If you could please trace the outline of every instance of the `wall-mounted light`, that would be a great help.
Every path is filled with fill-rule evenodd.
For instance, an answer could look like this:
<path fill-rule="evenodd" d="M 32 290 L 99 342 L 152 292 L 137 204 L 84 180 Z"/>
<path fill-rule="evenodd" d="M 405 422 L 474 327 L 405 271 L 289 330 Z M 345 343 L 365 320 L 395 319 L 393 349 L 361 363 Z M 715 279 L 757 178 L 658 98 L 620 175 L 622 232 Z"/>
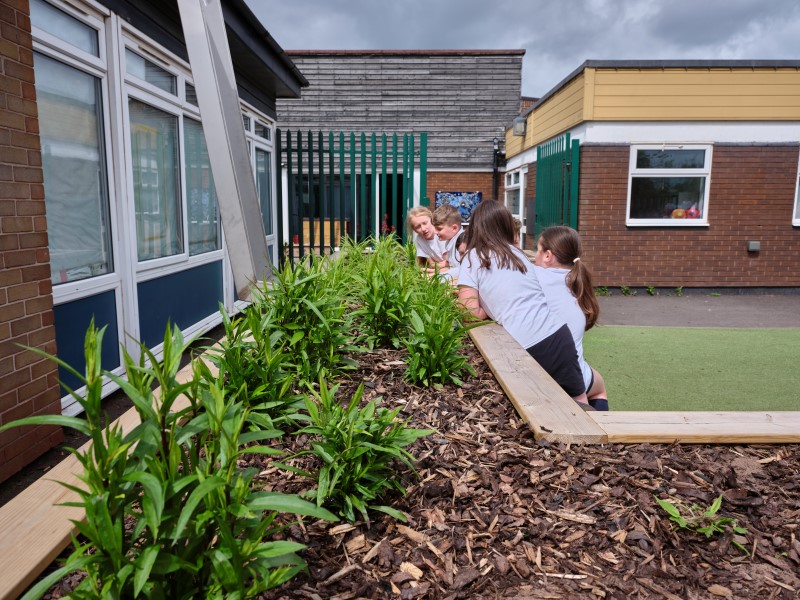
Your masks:
<path fill-rule="evenodd" d="M 754 240 L 748 240 L 746 243 L 747 251 L 750 252 L 760 252 L 760 241 Z"/>
<path fill-rule="evenodd" d="M 512 132 L 514 136 L 524 136 L 526 133 L 526 128 L 527 118 L 524 116 L 518 116 L 513 119 Z"/>
<path fill-rule="evenodd" d="M 495 153 L 499 150 L 499 140 L 496 136 L 493 140 L 493 149 Z"/>

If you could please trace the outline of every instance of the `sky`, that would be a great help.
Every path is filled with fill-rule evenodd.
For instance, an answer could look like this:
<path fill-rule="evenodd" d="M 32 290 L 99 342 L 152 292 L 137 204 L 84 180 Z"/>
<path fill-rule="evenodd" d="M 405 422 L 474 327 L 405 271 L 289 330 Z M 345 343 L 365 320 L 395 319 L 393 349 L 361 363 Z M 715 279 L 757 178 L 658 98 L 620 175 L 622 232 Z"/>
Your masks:
<path fill-rule="evenodd" d="M 522 79 L 522 96 L 541 97 L 586 60 L 735 60 L 800 59 L 800 2 L 796 0 L 246 0 L 247 4 L 284 50 L 469 49 L 525 49 Z"/>

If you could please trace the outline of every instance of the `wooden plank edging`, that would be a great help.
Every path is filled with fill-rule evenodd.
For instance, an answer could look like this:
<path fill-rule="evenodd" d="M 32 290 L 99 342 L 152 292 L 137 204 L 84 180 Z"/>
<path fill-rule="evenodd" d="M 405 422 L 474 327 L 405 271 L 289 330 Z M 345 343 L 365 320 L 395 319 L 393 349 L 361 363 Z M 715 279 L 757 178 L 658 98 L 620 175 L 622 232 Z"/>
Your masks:
<path fill-rule="evenodd" d="M 498 323 L 490 323 L 469 330 L 470 336 L 519 414 L 532 430 L 536 439 L 559 442 L 576 443 L 608 443 L 608 437 L 605 431 L 577 405 L 528 353 Z"/>
<path fill-rule="evenodd" d="M 746 444 L 755 443 L 800 443 L 800 412 L 787 411 L 765 412 L 652 412 L 648 411 L 636 412 L 589 412 L 590 417 L 607 432 L 609 443 L 726 443 Z"/>

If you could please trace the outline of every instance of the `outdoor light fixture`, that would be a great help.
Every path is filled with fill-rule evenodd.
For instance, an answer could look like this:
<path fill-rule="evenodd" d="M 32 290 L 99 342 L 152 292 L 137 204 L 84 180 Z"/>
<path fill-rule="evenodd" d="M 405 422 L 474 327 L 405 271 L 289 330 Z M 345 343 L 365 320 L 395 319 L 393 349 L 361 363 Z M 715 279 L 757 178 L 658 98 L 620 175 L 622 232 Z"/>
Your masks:
<path fill-rule="evenodd" d="M 493 149 L 495 153 L 499 150 L 499 140 L 496 136 L 493 140 Z"/>
<path fill-rule="evenodd" d="M 525 116 L 518 116 L 513 119 L 512 130 L 512 134 L 515 136 L 524 136 L 526 133 L 526 126 L 527 120 Z"/>

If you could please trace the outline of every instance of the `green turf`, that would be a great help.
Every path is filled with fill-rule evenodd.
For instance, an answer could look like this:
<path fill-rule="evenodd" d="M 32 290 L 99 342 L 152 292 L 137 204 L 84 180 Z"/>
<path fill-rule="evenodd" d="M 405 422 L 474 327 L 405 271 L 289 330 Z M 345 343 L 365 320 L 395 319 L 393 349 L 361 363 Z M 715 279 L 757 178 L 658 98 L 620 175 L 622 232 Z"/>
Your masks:
<path fill-rule="evenodd" d="M 592 329 L 584 336 L 584 354 L 587 361 L 603 375 L 608 387 L 611 410 L 702 411 L 800 411 L 800 329 L 664 328 L 660 327 L 604 326 Z"/>

